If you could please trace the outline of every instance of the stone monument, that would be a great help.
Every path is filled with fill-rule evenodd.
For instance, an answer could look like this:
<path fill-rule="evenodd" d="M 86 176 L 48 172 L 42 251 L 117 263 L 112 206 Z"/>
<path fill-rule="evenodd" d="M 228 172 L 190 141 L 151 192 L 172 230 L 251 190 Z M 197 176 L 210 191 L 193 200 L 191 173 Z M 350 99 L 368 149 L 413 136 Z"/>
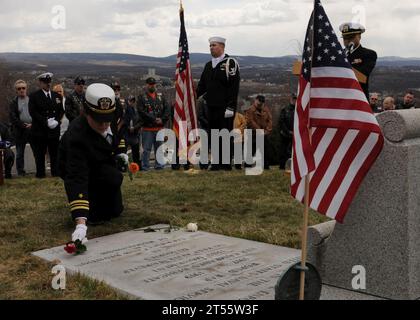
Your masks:
<path fill-rule="evenodd" d="M 88 251 L 82 255 L 74 256 L 67 254 L 62 246 L 33 253 L 34 255 L 50 262 L 54 261 L 65 267 L 68 273 L 80 273 L 96 280 L 103 281 L 117 290 L 134 298 L 150 300 L 274 300 L 276 282 L 282 273 L 301 259 L 299 250 L 204 232 L 188 232 L 183 229 L 173 231 L 169 233 L 163 232 L 169 226 L 154 226 L 90 240 L 87 245 Z M 151 229 L 158 230 L 157 232 L 145 232 Z"/>
<path fill-rule="evenodd" d="M 377 118 L 385 137 L 384 149 L 364 180 L 349 209 L 343 225 L 332 221 L 309 228 L 309 261 L 317 267 L 324 284 L 351 290 L 355 289 L 351 282 L 356 275 L 351 272 L 355 266 L 362 266 L 366 272 L 366 289 L 359 292 L 390 299 L 420 299 L 420 110 L 403 110 L 401 111 L 388 111 L 378 115 Z"/>

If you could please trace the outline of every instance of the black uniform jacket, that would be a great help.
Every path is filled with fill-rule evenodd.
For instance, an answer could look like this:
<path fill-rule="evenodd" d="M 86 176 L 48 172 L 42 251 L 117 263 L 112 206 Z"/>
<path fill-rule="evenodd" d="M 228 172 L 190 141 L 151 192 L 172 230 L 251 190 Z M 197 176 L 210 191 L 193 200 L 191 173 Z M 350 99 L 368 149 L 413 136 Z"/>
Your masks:
<path fill-rule="evenodd" d="M 30 95 L 29 100 L 29 112 L 32 118 L 32 125 L 31 134 L 34 136 L 52 138 L 60 138 L 60 125 L 53 129 L 53 130 L 48 127 L 48 118 L 54 118 L 60 124 L 64 113 L 62 102 L 62 98 L 56 93 L 51 91 L 51 100 L 47 98 L 43 90 L 38 90 Z"/>
<path fill-rule="evenodd" d="M 89 187 L 116 189 L 121 185 L 123 178 L 121 172 L 117 169 L 116 156 L 127 151 L 125 144 L 119 135 L 114 133 L 112 145 L 102 136 L 93 130 L 89 125 L 85 116 L 80 116 L 71 123 L 69 128 L 62 138 L 59 149 L 59 157 L 60 175 L 64 182 L 68 198 L 73 219 L 84 217 L 88 217 L 89 207 Z"/>
<path fill-rule="evenodd" d="M 208 62 L 205 67 L 197 88 L 197 97 L 203 96 L 203 94 L 209 108 L 222 108 L 229 109 L 233 111 L 237 111 L 237 103 L 240 85 L 240 73 L 239 66 L 236 60 L 226 55 L 224 59 L 214 68 L 212 66 L 212 61 Z"/>
<path fill-rule="evenodd" d="M 369 96 L 369 78 L 376 65 L 377 59 L 377 54 L 375 51 L 365 48 L 360 45 L 359 47 L 348 56 L 348 59 L 353 68 L 357 70 L 363 74 L 368 78 L 366 84 L 361 84 L 363 90 L 367 97 Z M 358 59 L 362 59 L 362 63 L 358 64 L 353 64 L 353 62 Z"/>

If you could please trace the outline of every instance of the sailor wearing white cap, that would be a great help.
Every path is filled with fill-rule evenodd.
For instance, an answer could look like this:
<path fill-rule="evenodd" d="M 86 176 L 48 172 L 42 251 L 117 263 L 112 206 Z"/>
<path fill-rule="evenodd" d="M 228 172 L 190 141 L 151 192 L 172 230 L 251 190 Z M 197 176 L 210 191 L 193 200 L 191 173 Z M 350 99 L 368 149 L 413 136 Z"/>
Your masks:
<path fill-rule="evenodd" d="M 212 58 L 206 65 L 197 88 L 197 97 L 203 97 L 207 104 L 209 117 L 209 129 L 216 129 L 220 130 L 225 129 L 232 131 L 235 114 L 237 109 L 237 105 L 240 83 L 240 74 L 239 65 L 236 60 L 225 53 L 226 38 L 217 36 L 209 39 Z M 222 163 L 222 144 L 219 142 L 220 148 L 219 156 L 213 159 L 211 169 L 215 171 L 221 168 L 228 170 L 232 170 L 231 163 Z"/>
<path fill-rule="evenodd" d="M 366 83 L 360 83 L 363 90 L 368 100 L 369 100 L 369 77 L 376 65 L 377 59 L 377 54 L 375 51 L 362 47 L 361 42 L 361 34 L 366 32 L 365 27 L 359 23 L 351 22 L 341 24 L 339 29 L 342 34 L 344 44 L 346 48 L 348 59 L 351 64 L 353 68 L 357 70 L 367 77 Z"/>
<path fill-rule="evenodd" d="M 343 23 L 340 27 L 339 29 L 343 36 L 346 36 L 354 34 L 361 34 L 365 32 L 366 30 L 364 26 L 359 23 L 353 22 L 349 22 L 347 23 Z"/>
<path fill-rule="evenodd" d="M 42 74 L 37 77 L 38 80 L 44 82 L 51 83 L 52 81 L 53 75 L 54 77 L 53 73 L 51 73 L 47 72 L 47 73 Z"/>
<path fill-rule="evenodd" d="M 58 163 L 57 158 L 60 133 L 60 128 L 61 120 L 64 114 L 62 99 L 57 93 L 51 91 L 52 73 L 44 73 L 37 77 L 40 89 L 30 95 L 28 107 L 32 120 L 32 126 L 31 131 L 33 146 L 32 144 L 36 167 L 36 178 L 46 178 L 45 159 L 47 150 L 50 158 L 51 170 L 51 175 L 54 177 L 58 176 Z"/>
<path fill-rule="evenodd" d="M 76 224 L 76 229 L 72 236 L 72 241 L 85 241 L 87 230 L 87 222 L 93 225 L 98 224 L 121 215 L 123 208 L 121 189 L 123 178 L 121 171 L 125 171 L 128 164 L 125 143 L 118 134 L 111 130 L 111 123 L 115 115 L 116 101 L 114 90 L 105 84 L 91 84 L 86 91 L 86 101 L 84 105 L 84 114 L 74 120 L 60 142 L 59 158 L 60 162 L 60 175 L 64 181 L 66 191 L 69 202 L 72 217 Z"/>

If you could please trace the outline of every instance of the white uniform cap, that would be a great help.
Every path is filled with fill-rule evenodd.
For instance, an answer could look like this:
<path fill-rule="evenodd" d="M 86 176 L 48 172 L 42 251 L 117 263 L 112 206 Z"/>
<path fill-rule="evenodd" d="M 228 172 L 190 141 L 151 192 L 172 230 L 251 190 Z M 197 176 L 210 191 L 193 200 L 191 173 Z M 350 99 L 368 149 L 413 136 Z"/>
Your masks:
<path fill-rule="evenodd" d="M 37 77 L 38 80 L 51 80 L 53 77 L 54 76 L 53 73 L 51 73 L 47 72 L 47 73 L 42 74 Z"/>
<path fill-rule="evenodd" d="M 112 103 L 111 104 L 112 107 L 115 103 L 115 95 L 114 90 L 109 86 L 104 84 L 94 83 L 96 84 L 91 84 L 87 89 L 85 95 L 86 101 L 90 104 L 94 106 L 100 107 L 99 101 L 104 98 L 110 99 Z"/>
<path fill-rule="evenodd" d="M 357 34 L 364 33 L 366 30 L 364 26 L 359 23 L 353 22 L 349 22 L 347 23 L 343 23 L 339 28 L 340 32 L 344 35 Z"/>
<path fill-rule="evenodd" d="M 222 37 L 213 37 L 209 39 L 210 44 L 211 43 L 215 43 L 213 42 L 219 43 L 226 44 L 226 39 Z"/>

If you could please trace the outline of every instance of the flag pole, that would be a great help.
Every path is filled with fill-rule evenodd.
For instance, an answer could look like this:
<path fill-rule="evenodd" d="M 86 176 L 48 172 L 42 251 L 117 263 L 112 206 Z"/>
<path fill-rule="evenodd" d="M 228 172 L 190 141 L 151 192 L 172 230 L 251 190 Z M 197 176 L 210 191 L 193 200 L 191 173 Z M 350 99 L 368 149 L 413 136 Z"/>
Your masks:
<path fill-rule="evenodd" d="M 306 268 L 307 256 L 307 241 L 308 235 L 309 213 L 309 208 L 310 186 L 310 178 L 308 173 L 305 178 L 305 184 L 304 211 L 304 215 L 302 231 L 302 243 L 301 262 L 300 283 L 300 287 L 299 300 L 305 300 L 305 282 L 306 274 L 307 266 Z M 311 64 L 311 69 L 312 71 L 312 66 L 314 51 L 314 42 L 315 16 L 316 0 L 314 0 L 314 9 L 312 15 L 312 22 L 311 47 L 311 57 L 312 55 Z M 309 123 L 309 142 L 311 143 L 312 138 L 311 135 L 310 121 Z M 308 106 L 310 109 L 310 101 Z"/>

